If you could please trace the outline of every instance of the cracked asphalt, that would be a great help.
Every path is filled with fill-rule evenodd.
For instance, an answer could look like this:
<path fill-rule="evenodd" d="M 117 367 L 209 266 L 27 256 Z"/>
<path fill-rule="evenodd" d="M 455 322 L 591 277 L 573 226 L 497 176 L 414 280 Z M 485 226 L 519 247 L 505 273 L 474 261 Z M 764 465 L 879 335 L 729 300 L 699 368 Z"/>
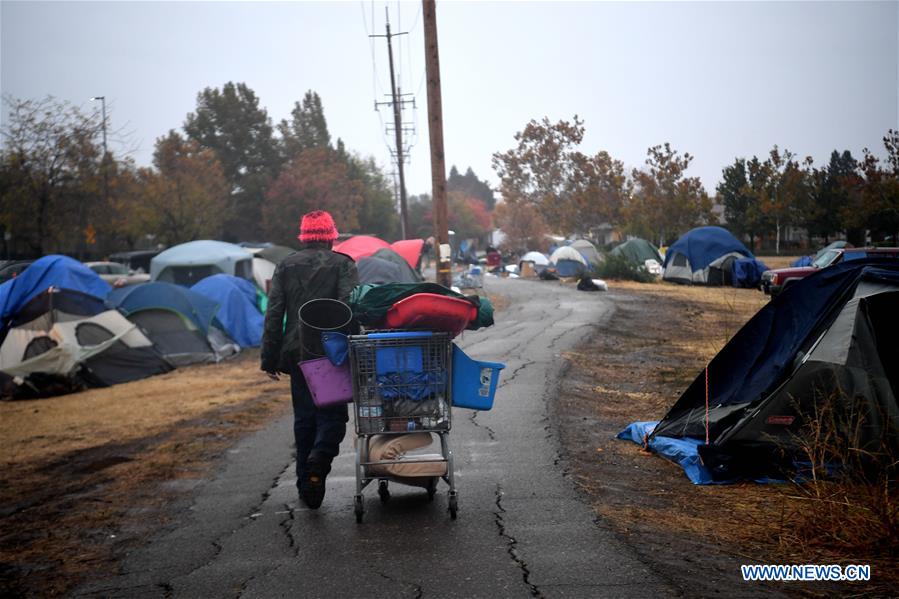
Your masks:
<path fill-rule="evenodd" d="M 450 436 L 459 500 L 458 520 L 450 520 L 446 506 L 446 485 L 442 482 L 432 503 L 422 489 L 391 484 L 392 500 L 381 505 L 374 485 L 367 487 L 365 522 L 357 524 L 353 515 L 354 461 L 352 423 L 328 481 L 324 506 L 315 512 L 298 503 L 291 450 L 293 417 L 288 415 L 230 449 L 214 477 L 195 487 L 189 509 L 173 516 L 176 524 L 124 558 L 119 576 L 81 586 L 74 596 L 134 597 L 616 597 L 642 595 L 672 596 L 681 594 L 657 577 L 599 520 L 568 479 L 548 410 L 565 370 L 561 354 L 600 330 L 614 308 L 602 293 L 585 293 L 557 283 L 489 278 L 484 284 L 489 292 L 509 297 L 510 306 L 498 314 L 495 327 L 465 334 L 457 340 L 471 357 L 506 363 L 493 411 L 456 410 Z"/>

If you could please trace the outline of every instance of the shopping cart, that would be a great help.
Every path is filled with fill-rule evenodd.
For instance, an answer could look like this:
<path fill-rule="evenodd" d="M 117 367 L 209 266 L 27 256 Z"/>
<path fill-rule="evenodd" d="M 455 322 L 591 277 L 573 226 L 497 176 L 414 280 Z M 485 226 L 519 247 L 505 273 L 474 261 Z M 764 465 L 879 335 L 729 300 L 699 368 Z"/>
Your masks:
<path fill-rule="evenodd" d="M 453 477 L 453 458 L 448 438 L 451 427 L 452 367 L 452 345 L 450 334 L 425 331 L 379 331 L 349 337 L 349 355 L 355 410 L 356 452 L 356 492 L 354 498 L 354 509 L 357 522 L 361 522 L 365 511 L 363 491 L 371 482 L 378 480 L 378 495 L 385 504 L 390 498 L 388 484 L 392 481 L 410 484 L 402 477 L 389 475 L 390 467 L 427 463 L 445 464 L 442 475 L 428 477 L 425 486 L 429 499 L 433 500 L 440 478 L 448 484 L 448 511 L 453 520 L 457 515 L 458 500 Z M 440 440 L 440 456 L 399 455 L 394 459 L 371 459 L 370 453 L 373 437 L 383 435 L 401 435 L 411 432 L 436 433 Z"/>

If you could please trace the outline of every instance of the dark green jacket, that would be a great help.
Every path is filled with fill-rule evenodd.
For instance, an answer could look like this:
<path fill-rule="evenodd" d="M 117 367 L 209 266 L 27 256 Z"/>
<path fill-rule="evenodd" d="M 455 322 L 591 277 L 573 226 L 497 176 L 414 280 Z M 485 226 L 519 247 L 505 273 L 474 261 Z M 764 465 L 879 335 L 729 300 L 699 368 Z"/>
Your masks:
<path fill-rule="evenodd" d="M 277 267 L 272 278 L 268 307 L 265 316 L 264 330 L 261 348 L 261 368 L 265 371 L 290 372 L 290 365 L 304 359 L 298 313 L 301 306 L 311 299 L 328 298 L 348 302 L 350 293 L 358 283 L 358 275 L 355 263 L 349 256 L 333 251 L 324 243 L 302 244 L 302 249 L 284 259 Z"/>

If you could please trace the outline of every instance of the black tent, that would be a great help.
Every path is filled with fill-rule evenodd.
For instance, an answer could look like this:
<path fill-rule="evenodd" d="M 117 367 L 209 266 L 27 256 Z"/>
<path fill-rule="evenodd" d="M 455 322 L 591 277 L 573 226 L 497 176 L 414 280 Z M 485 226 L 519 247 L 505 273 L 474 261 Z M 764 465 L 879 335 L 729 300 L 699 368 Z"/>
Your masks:
<path fill-rule="evenodd" d="M 372 256 L 358 259 L 357 266 L 360 284 L 408 283 L 415 283 L 420 280 L 414 276 L 409 268 L 404 269 L 395 262 L 378 257 Z"/>
<path fill-rule="evenodd" d="M 390 248 L 381 248 L 372 255 L 373 257 L 392 262 L 398 266 L 404 273 L 404 282 L 408 279 L 412 279 L 408 282 L 419 282 L 424 281 L 424 277 L 415 269 L 397 252 Z"/>
<path fill-rule="evenodd" d="M 706 394 L 706 371 L 701 372 L 653 431 L 652 437 L 691 438 L 709 442 L 698 447 L 703 463 L 717 480 L 739 477 L 779 476 L 801 458 L 800 442 L 813 420 L 826 417 L 829 421 L 815 423 L 839 430 L 830 431 L 848 438 L 861 450 L 888 450 L 899 456 L 899 354 L 894 350 L 899 333 L 899 263 L 892 260 L 862 260 L 843 263 L 821 271 L 796 284 L 768 304 L 747 323 L 708 365 L 708 400 Z"/>

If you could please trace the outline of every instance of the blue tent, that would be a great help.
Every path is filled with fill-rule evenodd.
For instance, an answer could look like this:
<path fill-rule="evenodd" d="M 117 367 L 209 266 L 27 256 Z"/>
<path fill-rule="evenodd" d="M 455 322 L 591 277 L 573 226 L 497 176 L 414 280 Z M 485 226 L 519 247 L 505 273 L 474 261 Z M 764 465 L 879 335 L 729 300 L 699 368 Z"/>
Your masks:
<path fill-rule="evenodd" d="M 16 278 L 0 285 L 0 328 L 5 328 L 7 322 L 30 300 L 52 287 L 82 292 L 102 299 L 106 297 L 112 288 L 88 267 L 74 259 L 60 255 L 48 255 L 34 262 Z"/>
<path fill-rule="evenodd" d="M 663 279 L 681 283 L 718 284 L 729 282 L 731 266 L 729 258 L 738 259 L 744 257 L 755 257 L 740 241 L 724 228 L 713 226 L 694 228 L 684 235 L 667 250 L 664 264 Z M 727 273 L 725 277 L 721 277 L 721 272 Z"/>
<path fill-rule="evenodd" d="M 176 312 L 190 320 L 197 328 L 207 334 L 219 308 L 219 304 L 186 287 L 166 282 L 152 282 L 143 284 L 116 289 L 107 296 L 107 304 L 128 316 L 136 312 L 152 309 L 162 309 Z"/>
<path fill-rule="evenodd" d="M 220 274 L 208 277 L 193 285 L 190 290 L 218 303 L 219 307 L 216 317 L 230 337 L 242 347 L 255 347 L 260 345 L 263 331 L 264 317 L 256 307 L 256 287 L 247 280 L 228 275 Z"/>
<path fill-rule="evenodd" d="M 894 389 L 899 389 L 899 361 L 893 348 L 899 324 L 895 306 L 899 298 L 899 264 L 894 260 L 865 259 L 844 262 L 815 273 L 789 287 L 752 317 L 696 378 L 652 432 L 650 439 L 658 437 L 689 438 L 704 441 L 707 434 L 711 443 L 697 445 L 702 461 L 716 480 L 779 474 L 806 422 L 821 410 L 821 404 L 839 397 L 852 404 L 852 412 L 869 418 L 859 432 L 859 449 L 874 453 L 885 441 L 899 452 L 899 407 Z"/>

